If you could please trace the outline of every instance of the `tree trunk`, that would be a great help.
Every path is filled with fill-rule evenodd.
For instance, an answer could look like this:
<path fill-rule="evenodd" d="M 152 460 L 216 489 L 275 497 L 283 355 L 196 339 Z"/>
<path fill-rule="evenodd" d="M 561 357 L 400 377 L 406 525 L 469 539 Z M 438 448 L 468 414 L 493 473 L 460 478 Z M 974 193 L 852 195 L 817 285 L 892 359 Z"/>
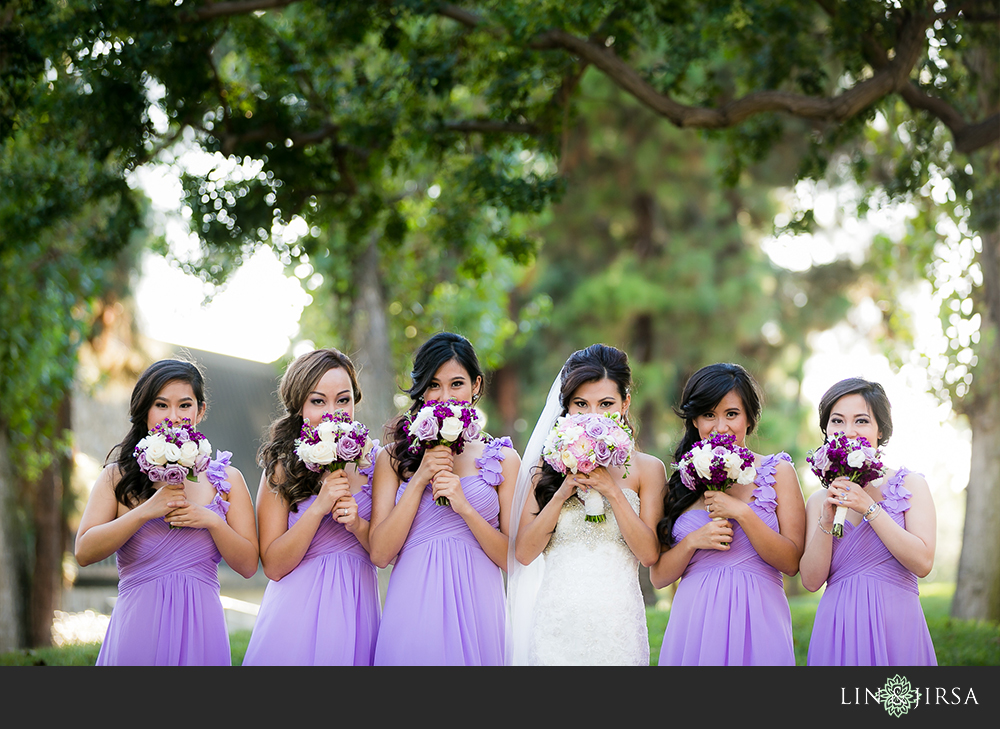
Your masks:
<path fill-rule="evenodd" d="M 384 439 L 383 428 L 398 412 L 392 398 L 398 391 L 394 370 L 386 316 L 385 298 L 381 279 L 378 246 L 379 234 L 373 231 L 357 272 L 358 291 L 352 312 L 352 359 L 358 369 L 358 376 L 363 398 L 358 414 L 359 419 L 367 424 L 373 438 Z"/>
<path fill-rule="evenodd" d="M 35 553 L 30 600 L 30 646 L 35 647 L 49 647 L 52 643 L 52 624 L 54 611 L 58 603 L 62 581 L 62 562 L 65 544 L 64 515 L 63 511 L 64 485 L 63 473 L 66 459 L 64 454 L 60 453 L 53 458 L 52 462 L 29 492 L 34 494 L 33 519 L 35 535 Z M 71 396 L 67 393 L 59 407 L 56 433 L 63 433 L 71 428 L 70 407 Z"/>
<path fill-rule="evenodd" d="M 1000 621 L 1000 533 L 1000 232 L 995 229 L 982 234 L 982 250 L 979 259 L 983 272 L 981 305 L 976 307 L 981 316 L 979 357 L 971 388 L 962 408 L 969 421 L 972 432 L 970 479 L 966 491 L 966 513 L 955 595 L 952 607 L 952 617 Z"/>
<path fill-rule="evenodd" d="M 26 645 L 26 632 L 24 628 L 23 581 L 19 566 L 18 555 L 22 554 L 17 517 L 16 483 L 9 459 L 7 434 L 0 428 L 0 653 L 16 650 Z"/>

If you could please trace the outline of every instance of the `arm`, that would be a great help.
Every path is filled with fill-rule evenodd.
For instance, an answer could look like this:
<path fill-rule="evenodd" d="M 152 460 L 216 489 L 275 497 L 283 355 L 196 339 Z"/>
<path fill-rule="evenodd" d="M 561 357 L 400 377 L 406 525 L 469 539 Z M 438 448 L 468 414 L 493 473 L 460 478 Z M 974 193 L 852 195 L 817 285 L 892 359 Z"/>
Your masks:
<path fill-rule="evenodd" d="M 336 500 L 349 492 L 346 476 L 343 471 L 324 473 L 320 492 L 292 527 L 288 528 L 289 507 L 279 492 L 266 481 L 266 475 L 262 475 L 258 496 L 259 547 L 265 574 L 271 580 L 279 580 L 296 568 L 306 553 L 324 516 L 331 511 Z M 280 467 L 274 477 L 279 479 L 285 477 Z"/>
<path fill-rule="evenodd" d="M 910 505 L 904 516 L 905 529 L 881 513 L 874 514 L 869 523 L 891 554 L 906 568 L 919 577 L 925 577 L 932 569 L 936 544 L 936 515 L 928 484 L 919 474 L 910 473 L 905 478 L 903 486 L 911 492 Z M 875 501 L 863 488 L 845 479 L 835 479 L 830 488 L 832 499 L 844 498 L 844 506 L 864 515 Z"/>
<path fill-rule="evenodd" d="M 803 587 L 811 592 L 817 591 L 826 581 L 829 575 L 832 556 L 833 537 L 831 533 L 834 514 L 834 509 L 828 498 L 827 489 L 821 489 L 810 496 L 806 506 L 806 545 L 800 563 L 800 570 Z"/>
<path fill-rule="evenodd" d="M 151 519 L 164 517 L 184 500 L 183 487 L 161 486 L 151 498 L 118 517 L 119 503 L 113 491 L 120 477 L 116 465 L 105 467 L 92 489 L 79 526 L 75 544 L 75 556 L 81 567 L 103 560 L 113 554 L 144 524 Z"/>
<path fill-rule="evenodd" d="M 515 557 L 520 564 L 529 565 L 547 546 L 555 527 L 564 502 L 575 493 L 576 483 L 574 476 L 567 476 L 559 488 L 542 510 L 538 514 L 538 504 L 533 491 L 539 477 L 537 474 L 533 479 L 532 487 L 526 500 L 521 514 L 515 548 Z M 527 467 L 522 463 L 522 467 Z"/>
<path fill-rule="evenodd" d="M 229 506 L 226 516 L 221 516 L 205 506 L 185 500 L 165 518 L 170 525 L 185 528 L 203 528 L 209 532 L 221 555 L 234 571 L 249 579 L 256 572 L 259 560 L 257 533 L 252 502 L 242 472 L 231 466 L 227 466 L 225 480 L 231 485 L 228 497 Z"/>
<path fill-rule="evenodd" d="M 475 510 L 464 496 L 459 477 L 451 473 L 442 473 L 434 479 L 434 497 L 443 496 L 448 497 L 452 508 L 463 518 L 482 548 L 494 563 L 506 572 L 507 560 L 510 511 L 520 460 L 516 452 L 509 448 L 504 448 L 504 458 L 502 468 L 503 480 L 497 488 L 500 502 L 500 529 L 496 529 Z"/>
<path fill-rule="evenodd" d="M 352 533 L 365 550 L 370 553 L 370 521 L 366 520 L 360 516 L 355 494 L 349 490 L 347 494 L 340 497 L 333 507 L 332 514 L 335 521 L 344 525 L 347 530 Z M 355 479 L 362 478 L 367 485 L 367 479 L 364 475 L 354 472 Z"/>
<path fill-rule="evenodd" d="M 726 519 L 711 521 L 690 533 L 672 547 L 661 553 L 659 559 L 650 569 L 651 582 L 655 588 L 660 589 L 680 579 L 698 549 L 712 549 L 726 552 L 730 549 L 733 532 L 732 527 Z"/>
<path fill-rule="evenodd" d="M 400 484 L 400 480 L 392 465 L 387 447 L 381 450 L 376 460 L 372 493 L 372 510 L 368 536 L 372 563 L 383 569 L 397 557 L 408 534 L 417 511 L 424 488 L 439 471 L 452 471 L 453 456 L 448 446 L 438 446 L 425 451 L 420 465 L 409 481 L 398 503 L 394 500 Z"/>
<path fill-rule="evenodd" d="M 253 504 L 244 477 L 238 469 L 228 466 L 226 480 L 230 483 L 229 508 L 226 517 L 212 522 L 208 529 L 222 556 L 232 569 L 246 578 L 250 578 L 256 573 L 259 561 L 258 541 Z"/>
<path fill-rule="evenodd" d="M 623 537 L 629 547 L 643 565 L 648 567 L 656 563 L 660 554 L 660 547 L 655 529 L 663 511 L 663 494 L 666 482 L 665 468 L 659 459 L 642 455 L 638 460 L 639 479 L 638 492 L 640 499 L 640 512 L 636 513 L 627 499 L 620 484 L 621 479 L 615 478 L 604 468 L 599 468 L 588 475 L 582 475 L 577 479 L 580 483 L 596 489 L 608 499 Z"/>
<path fill-rule="evenodd" d="M 705 492 L 705 503 L 712 506 L 712 515 L 737 520 L 758 554 L 766 562 L 787 575 L 797 574 L 804 542 L 805 526 L 805 507 L 797 476 L 793 467 L 787 461 L 780 461 L 775 471 L 776 511 L 780 531 L 775 532 L 759 517 L 750 505 L 723 492 Z"/>

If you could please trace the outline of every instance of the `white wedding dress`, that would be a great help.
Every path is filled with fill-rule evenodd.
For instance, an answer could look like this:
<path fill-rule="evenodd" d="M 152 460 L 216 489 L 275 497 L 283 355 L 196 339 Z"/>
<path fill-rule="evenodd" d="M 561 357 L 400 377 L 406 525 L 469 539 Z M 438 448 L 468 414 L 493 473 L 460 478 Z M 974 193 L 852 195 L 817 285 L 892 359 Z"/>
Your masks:
<path fill-rule="evenodd" d="M 649 665 L 649 645 L 644 604 L 638 580 L 638 561 L 625 542 L 609 503 L 604 499 L 606 522 L 586 522 L 583 502 L 574 495 L 564 503 L 555 530 L 545 551 L 545 569 L 535 605 L 529 657 L 532 665 Z M 638 514 L 640 499 L 635 491 L 622 489 L 629 503 Z"/>

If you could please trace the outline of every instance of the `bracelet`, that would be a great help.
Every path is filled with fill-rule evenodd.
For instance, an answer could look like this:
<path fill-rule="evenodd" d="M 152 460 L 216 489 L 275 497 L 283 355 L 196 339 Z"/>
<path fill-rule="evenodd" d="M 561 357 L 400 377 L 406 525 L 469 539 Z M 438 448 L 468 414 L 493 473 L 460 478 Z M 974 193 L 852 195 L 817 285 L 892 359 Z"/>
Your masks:
<path fill-rule="evenodd" d="M 822 526 L 821 517 L 820 519 L 819 517 L 817 522 L 821 531 L 831 536 L 833 536 L 833 532 L 826 529 Z"/>
<path fill-rule="evenodd" d="M 869 523 L 875 519 L 881 513 L 882 509 L 880 502 L 874 502 L 873 504 L 866 512 L 863 516 L 863 520 Z"/>

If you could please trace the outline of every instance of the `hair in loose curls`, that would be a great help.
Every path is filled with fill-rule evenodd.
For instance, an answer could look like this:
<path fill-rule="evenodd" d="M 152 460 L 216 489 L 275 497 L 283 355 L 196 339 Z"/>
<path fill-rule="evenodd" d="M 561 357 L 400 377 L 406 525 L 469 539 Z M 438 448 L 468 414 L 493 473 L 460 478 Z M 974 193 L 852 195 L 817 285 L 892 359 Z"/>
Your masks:
<path fill-rule="evenodd" d="M 566 415 L 572 398 L 579 387 L 587 383 L 609 379 L 614 382 L 623 401 L 629 394 L 632 388 L 632 376 L 627 354 L 619 349 L 603 344 L 594 344 L 584 349 L 574 352 L 567 360 L 561 372 L 560 393 L 561 416 Z M 566 477 L 543 460 L 540 469 L 540 476 L 534 490 L 536 501 L 539 511 L 549 502 Z M 625 413 L 623 420 L 632 428 Z"/>
<path fill-rule="evenodd" d="M 110 451 L 106 459 L 105 465 L 112 462 L 116 464 L 120 475 L 115 491 L 117 501 L 132 509 L 155 494 L 153 483 L 140 469 L 134 453 L 136 445 L 149 433 L 148 415 L 158 395 L 169 383 L 177 381 L 188 383 L 192 388 L 196 401 L 196 408 L 202 416 L 207 408 L 205 393 L 204 375 L 196 363 L 178 359 L 167 359 L 152 363 L 139 377 L 132 391 L 129 410 L 131 427 L 125 438 Z"/>
<path fill-rule="evenodd" d="M 818 409 L 819 413 L 819 424 L 825 440 L 827 435 L 827 428 L 833 407 L 837 401 L 846 396 L 854 394 L 859 394 L 864 398 L 877 424 L 880 434 L 877 446 L 881 446 L 888 442 L 893 430 L 891 415 L 891 406 L 883 387 L 878 383 L 855 377 L 842 380 L 828 389 L 821 398 Z"/>
<path fill-rule="evenodd" d="M 673 411 L 684 420 L 685 431 L 681 441 L 674 453 L 673 462 L 677 463 L 701 437 L 694 423 L 695 419 L 711 410 L 729 393 L 735 391 L 740 397 L 748 423 L 747 434 L 752 433 L 760 419 L 762 408 L 762 395 L 758 384 L 746 369 L 735 363 L 717 363 L 701 368 L 689 378 L 682 391 L 681 406 Z M 657 535 L 661 543 L 669 547 L 674 545 L 672 530 L 677 518 L 703 494 L 704 488 L 692 491 L 682 484 L 679 472 L 674 470 L 667 482 L 667 492 L 664 498 L 664 516 L 657 525 Z"/>
<path fill-rule="evenodd" d="M 473 396 L 474 403 L 482 396 L 485 385 L 485 377 L 472 344 L 463 336 L 449 332 L 439 332 L 431 337 L 416 351 L 410 376 L 413 385 L 405 391 L 411 399 L 411 405 L 407 412 L 392 420 L 386 427 L 386 438 L 391 444 L 388 448 L 394 470 L 401 481 L 410 478 L 419 466 L 422 457 L 421 453 L 412 454 L 408 450 L 407 431 L 409 420 L 424 404 L 423 396 L 440 367 L 453 359 L 466 370 L 474 387 L 478 378 L 482 384 L 478 394 Z"/>
<path fill-rule="evenodd" d="M 286 413 L 271 424 L 267 437 L 258 452 L 258 463 L 265 471 L 266 478 L 272 489 L 283 498 L 292 512 L 297 512 L 298 504 L 318 492 L 321 486 L 322 474 L 308 469 L 295 453 L 295 442 L 300 436 L 304 420 L 302 410 L 310 393 L 314 391 L 319 381 L 328 370 L 340 368 L 346 371 L 350 379 L 355 404 L 362 399 L 355 366 L 348 356 L 334 348 L 323 348 L 301 355 L 288 365 L 281 379 L 278 392 Z"/>

